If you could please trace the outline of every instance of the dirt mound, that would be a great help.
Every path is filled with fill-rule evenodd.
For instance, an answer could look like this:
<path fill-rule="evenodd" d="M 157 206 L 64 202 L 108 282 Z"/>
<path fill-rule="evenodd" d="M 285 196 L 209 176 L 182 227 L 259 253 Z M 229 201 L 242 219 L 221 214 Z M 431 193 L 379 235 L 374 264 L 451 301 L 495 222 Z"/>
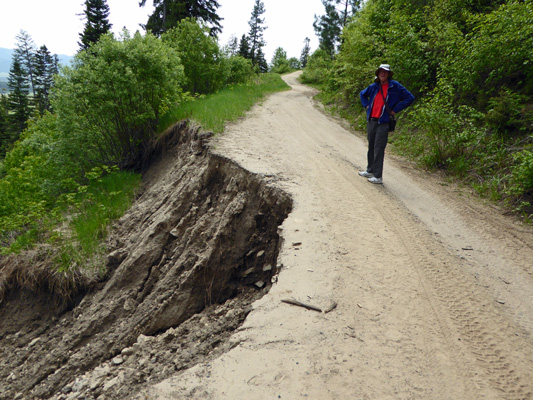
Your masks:
<path fill-rule="evenodd" d="M 164 153 L 144 178 L 145 186 L 135 204 L 116 225 L 109 243 L 110 252 L 107 261 L 108 279 L 79 297 L 73 305 L 57 305 L 46 292 L 36 293 L 27 289 L 12 287 L 0 307 L 0 399 L 85 398 L 127 398 L 140 384 L 161 379 L 176 371 L 217 354 L 228 346 L 226 339 L 231 331 L 240 325 L 249 311 L 249 304 L 265 293 L 278 270 L 277 259 L 280 243 L 278 228 L 291 210 L 292 202 L 288 195 L 270 186 L 259 176 L 247 172 L 228 159 L 211 153 L 206 146 L 207 135 L 181 124 L 166 136 Z"/>

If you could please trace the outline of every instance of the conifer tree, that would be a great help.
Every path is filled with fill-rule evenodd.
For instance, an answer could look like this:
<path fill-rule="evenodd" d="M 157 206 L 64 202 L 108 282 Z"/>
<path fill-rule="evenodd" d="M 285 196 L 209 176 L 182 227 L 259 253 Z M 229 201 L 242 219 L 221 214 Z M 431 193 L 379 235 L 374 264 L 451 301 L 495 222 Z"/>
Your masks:
<path fill-rule="evenodd" d="M 29 91 L 29 80 L 28 75 L 22 65 L 19 55 L 15 53 L 12 62 L 8 79 L 8 86 L 10 90 L 8 97 L 8 110 L 9 114 L 8 119 L 7 140 L 1 146 L 6 149 L 19 138 L 20 134 L 26 129 L 28 119 L 31 114 L 28 97 Z"/>
<path fill-rule="evenodd" d="M 263 52 L 262 47 L 259 47 L 256 52 L 256 64 L 258 67 L 260 72 L 263 73 L 267 73 L 269 70 L 268 64 L 266 60 L 266 58 Z"/>
<path fill-rule="evenodd" d="M 320 48 L 324 50 L 333 57 L 339 44 L 343 27 L 347 24 L 348 18 L 354 14 L 360 6 L 362 0 L 322 0 L 322 4 L 324 5 L 326 14 L 319 17 L 315 15 L 315 19 L 313 26 L 316 34 L 319 38 Z M 338 5 L 341 9 L 336 9 Z"/>
<path fill-rule="evenodd" d="M 238 53 L 241 56 L 247 59 L 250 59 L 250 47 L 249 42 L 247 37 L 243 34 L 240 41 Z"/>
<path fill-rule="evenodd" d="M 168 30 L 176 26 L 182 20 L 186 18 L 191 18 L 199 20 L 203 22 L 210 27 L 210 35 L 215 36 L 221 32 L 221 19 L 216 12 L 219 6 L 220 7 L 217 0 L 153 0 L 153 4 L 155 8 L 154 12 L 149 18 L 147 24 L 142 27 L 159 36 Z M 146 5 L 147 0 L 141 0 L 139 4 L 142 8 Z"/>
<path fill-rule="evenodd" d="M 305 68 L 307 64 L 310 54 L 311 49 L 310 48 L 310 40 L 307 36 L 304 41 L 304 47 L 301 54 L 300 58 L 300 62 L 301 68 Z"/>
<path fill-rule="evenodd" d="M 35 83 L 35 104 L 41 115 L 47 110 L 50 110 L 49 94 L 53 84 L 54 77 L 58 72 L 58 59 L 57 55 L 52 56 L 44 44 L 37 52 L 34 59 L 35 63 L 35 67 L 34 68 L 36 76 Z"/>
<path fill-rule="evenodd" d="M 18 59 L 20 66 L 25 73 L 25 75 L 28 79 L 29 84 L 35 97 L 35 83 L 34 60 L 36 49 L 34 42 L 30 35 L 26 31 L 21 30 L 17 37 L 17 45 L 14 56 Z"/>
<path fill-rule="evenodd" d="M 4 157 L 7 149 L 3 146 L 9 142 L 8 129 L 9 124 L 8 123 L 8 97 L 0 94 L 0 158 Z"/>
<path fill-rule="evenodd" d="M 227 51 L 230 56 L 235 56 L 239 54 L 239 44 L 238 40 L 236 36 L 232 35 L 229 40 L 227 46 Z"/>
<path fill-rule="evenodd" d="M 266 12 L 263 1 L 259 0 L 255 0 L 254 6 L 249 24 L 250 28 L 248 39 L 250 47 L 250 58 L 253 65 L 265 64 L 259 69 L 264 69 L 264 66 L 267 65 L 262 49 L 267 44 L 264 40 L 263 33 L 266 29 L 264 25 L 265 21 L 262 15 Z"/>
<path fill-rule="evenodd" d="M 108 19 L 110 10 L 106 0 L 85 0 L 85 10 L 84 12 L 86 21 L 84 31 L 79 34 L 80 38 L 80 42 L 77 43 L 80 45 L 81 50 L 85 50 L 98 41 L 102 35 L 107 34 L 110 30 L 113 24 L 110 24 Z"/>

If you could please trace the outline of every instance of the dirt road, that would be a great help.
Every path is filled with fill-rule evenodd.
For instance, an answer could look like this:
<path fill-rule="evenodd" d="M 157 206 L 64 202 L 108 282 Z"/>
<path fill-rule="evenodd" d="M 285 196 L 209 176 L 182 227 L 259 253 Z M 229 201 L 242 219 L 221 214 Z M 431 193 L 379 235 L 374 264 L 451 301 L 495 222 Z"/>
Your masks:
<path fill-rule="evenodd" d="M 285 78 L 293 90 L 274 95 L 252 111 L 247 118 L 231 126 L 213 144 L 215 150 L 292 194 L 294 210 L 281 227 L 284 244 L 279 259 L 283 267 L 270 293 L 257 302 L 242 328 L 232 337 L 233 349 L 212 362 L 194 367 L 145 390 L 138 398 L 188 399 L 533 399 L 533 230 L 512 221 L 492 206 L 484 205 L 455 188 L 386 155 L 383 186 L 370 184 L 356 172 L 365 167 L 366 142 L 320 112 L 312 100 L 313 90 L 298 83 L 296 73 Z M 337 303 L 332 312 L 322 313 L 282 302 L 290 297 L 326 310 Z"/>

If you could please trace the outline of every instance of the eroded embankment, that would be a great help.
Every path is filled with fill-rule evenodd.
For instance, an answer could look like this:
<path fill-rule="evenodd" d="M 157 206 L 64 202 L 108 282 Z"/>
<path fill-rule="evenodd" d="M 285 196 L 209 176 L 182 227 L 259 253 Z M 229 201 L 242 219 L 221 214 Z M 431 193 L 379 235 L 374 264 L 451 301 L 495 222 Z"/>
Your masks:
<path fill-rule="evenodd" d="M 143 192 L 129 211 L 116 225 L 109 241 L 108 274 L 105 280 L 89 290 L 70 308 L 55 308 L 51 295 L 13 286 L 0 306 L 0 399 L 38 399 L 51 398 L 116 399 L 129 397 L 141 383 L 161 379 L 176 371 L 225 351 L 229 345 L 225 339 L 243 322 L 253 300 L 264 294 L 277 270 L 277 256 L 280 245 L 278 227 L 289 213 L 292 205 L 289 196 L 230 161 L 209 152 L 205 143 L 208 136 L 181 124 L 166 136 L 163 154 L 145 176 Z"/>

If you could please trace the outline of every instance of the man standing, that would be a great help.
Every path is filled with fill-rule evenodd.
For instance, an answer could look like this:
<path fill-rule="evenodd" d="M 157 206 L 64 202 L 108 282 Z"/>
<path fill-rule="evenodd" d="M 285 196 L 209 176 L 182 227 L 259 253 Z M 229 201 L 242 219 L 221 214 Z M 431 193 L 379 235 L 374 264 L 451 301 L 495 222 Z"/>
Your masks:
<path fill-rule="evenodd" d="M 398 82 L 392 79 L 393 74 L 389 64 L 381 64 L 376 71 L 375 82 L 360 92 L 360 99 L 363 106 L 367 111 L 367 127 L 368 149 L 367 158 L 368 162 L 366 171 L 360 171 L 359 175 L 368 178 L 368 181 L 375 184 L 383 184 L 382 176 L 385 150 L 387 143 L 390 124 L 396 113 L 408 107 L 414 100 L 414 96 L 404 87 Z"/>

